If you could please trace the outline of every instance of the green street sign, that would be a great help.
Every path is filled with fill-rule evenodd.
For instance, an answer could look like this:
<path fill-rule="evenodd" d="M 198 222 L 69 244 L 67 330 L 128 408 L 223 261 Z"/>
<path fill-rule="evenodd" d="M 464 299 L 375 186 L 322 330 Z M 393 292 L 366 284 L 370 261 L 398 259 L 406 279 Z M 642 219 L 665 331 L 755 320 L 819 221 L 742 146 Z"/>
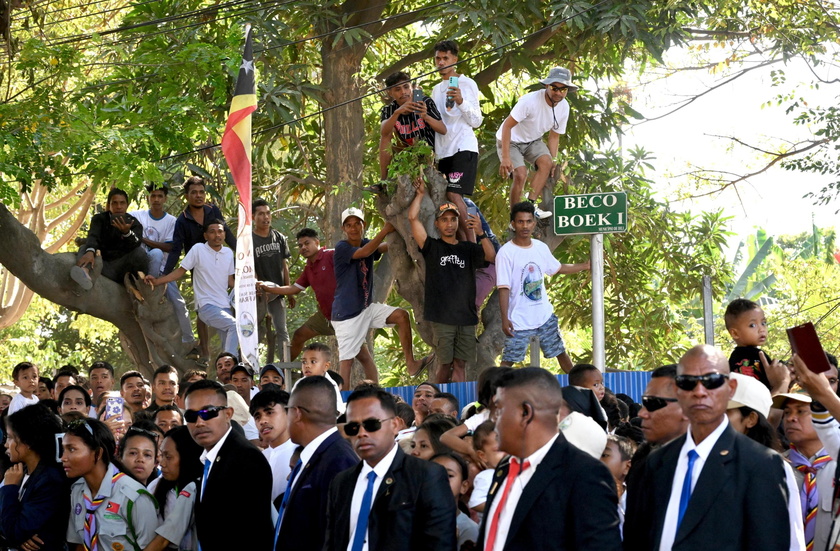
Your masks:
<path fill-rule="evenodd" d="M 626 192 L 618 192 L 555 196 L 554 201 L 554 230 L 556 235 L 575 235 L 625 232 L 627 225 L 627 199 Z"/>

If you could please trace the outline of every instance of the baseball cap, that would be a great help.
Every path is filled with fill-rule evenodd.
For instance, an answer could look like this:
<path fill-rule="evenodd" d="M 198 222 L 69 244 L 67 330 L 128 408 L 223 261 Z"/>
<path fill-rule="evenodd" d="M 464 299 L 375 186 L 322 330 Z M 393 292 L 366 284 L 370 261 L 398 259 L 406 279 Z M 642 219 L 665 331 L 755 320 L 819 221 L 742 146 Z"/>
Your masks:
<path fill-rule="evenodd" d="M 231 377 L 235 372 L 245 372 L 249 377 L 253 378 L 254 374 L 253 369 L 249 366 L 245 364 L 240 363 L 233 367 L 230 372 Z"/>
<path fill-rule="evenodd" d="M 341 220 L 342 226 L 351 215 L 357 217 L 363 222 L 365 222 L 364 215 L 361 209 L 354 207 L 349 207 L 342 212 L 341 216 Z"/>
<path fill-rule="evenodd" d="M 773 400 L 766 386 L 758 380 L 748 376 L 737 373 L 731 373 L 730 378 L 737 381 L 737 386 L 734 394 L 730 400 L 727 409 L 733 409 L 746 406 L 762 414 L 765 418 L 769 415 Z"/>
<path fill-rule="evenodd" d="M 456 216 L 459 216 L 459 212 L 458 208 L 454 203 L 450 202 L 445 202 L 438 207 L 436 214 L 436 219 L 441 217 L 445 213 L 449 211 L 455 212 Z"/>
<path fill-rule="evenodd" d="M 793 400 L 808 404 L 812 403 L 812 399 L 805 390 L 797 385 L 795 385 L 786 393 L 781 393 L 773 396 L 772 401 L 773 407 L 779 409 L 783 408 L 784 404 L 787 400 Z"/>
<path fill-rule="evenodd" d="M 554 67 L 549 72 L 548 76 L 540 81 L 543 84 L 548 85 L 556 83 L 562 84 L 573 90 L 577 90 L 579 88 L 571 83 L 571 74 L 568 68 L 560 67 Z"/>
<path fill-rule="evenodd" d="M 276 373 L 285 381 L 283 374 L 280 369 L 273 364 L 269 363 L 264 366 L 261 370 L 259 375 L 260 379 L 269 371 L 273 371 Z"/>

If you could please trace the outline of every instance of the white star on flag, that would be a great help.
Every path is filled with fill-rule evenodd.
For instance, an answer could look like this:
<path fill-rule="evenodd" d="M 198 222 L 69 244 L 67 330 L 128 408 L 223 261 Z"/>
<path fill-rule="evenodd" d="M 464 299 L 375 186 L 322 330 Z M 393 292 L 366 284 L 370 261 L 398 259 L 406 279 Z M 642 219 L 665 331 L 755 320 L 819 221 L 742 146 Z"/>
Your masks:
<path fill-rule="evenodd" d="M 254 67 L 253 60 L 244 60 L 243 58 L 242 66 L 241 64 L 240 69 L 244 69 L 246 73 L 248 72 L 252 72 L 254 71 Z"/>

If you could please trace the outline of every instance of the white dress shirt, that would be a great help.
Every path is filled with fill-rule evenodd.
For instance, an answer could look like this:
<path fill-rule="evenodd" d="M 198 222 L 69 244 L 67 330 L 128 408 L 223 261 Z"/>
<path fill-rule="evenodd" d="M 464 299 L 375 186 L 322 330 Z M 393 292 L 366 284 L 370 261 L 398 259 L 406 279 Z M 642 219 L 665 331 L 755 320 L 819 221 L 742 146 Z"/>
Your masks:
<path fill-rule="evenodd" d="M 373 484 L 371 506 L 372 507 L 376 497 L 379 488 L 385 476 L 392 464 L 399 448 L 396 444 L 392 447 L 391 451 L 380 460 L 375 467 L 370 467 L 367 462 L 362 462 L 362 468 L 356 482 L 351 502 L 349 529 L 350 535 L 347 550 L 352 551 L 352 547 L 355 536 L 356 527 L 364 494 L 367 488 L 367 475 L 372 471 L 376 473 L 376 477 Z M 362 551 L 368 551 L 368 545 L 369 537 L 366 533 Z"/>
<path fill-rule="evenodd" d="M 209 476 L 219 452 L 230 433 L 232 429 L 230 427 L 222 438 L 208 451 L 206 450 L 201 453 L 200 460 L 201 464 L 204 465 L 206 460 L 210 460 L 210 467 L 207 472 L 207 477 L 209 480 Z M 203 501 L 204 493 L 205 481 L 202 480 L 201 488 L 202 488 L 201 498 Z"/>
<path fill-rule="evenodd" d="M 289 492 L 295 487 L 306 467 L 309 461 L 322 443 L 334 433 L 338 431 L 336 427 L 332 427 L 314 439 L 308 444 L 303 449 L 300 456 L 301 468 L 298 473 L 292 481 L 292 484 L 289 488 Z"/>
<path fill-rule="evenodd" d="M 511 522 L 518 503 L 526 486 L 556 440 L 559 435 L 555 435 L 545 445 L 534 452 L 531 456 L 521 459 L 521 463 L 528 462 L 530 466 L 520 473 L 515 480 L 499 517 L 496 537 L 492 551 L 502 551 L 505 546 Z M 484 541 L 486 542 L 499 501 L 503 492 L 507 477 L 501 483 L 501 487 L 497 489 L 490 509 L 486 510 L 487 518 Z M 493 491 L 492 486 L 488 495 Z"/>
<path fill-rule="evenodd" d="M 692 468 L 691 487 L 692 493 L 706 461 L 717 441 L 729 423 L 727 415 L 723 415 L 723 420 L 714 431 L 699 444 L 695 444 L 690 427 L 687 433 L 685 442 L 681 449 L 673 479 L 670 498 L 667 508 L 659 547 L 659 551 L 671 551 L 676 535 L 682 489 L 688 468 L 688 452 L 694 449 L 698 455 Z"/>

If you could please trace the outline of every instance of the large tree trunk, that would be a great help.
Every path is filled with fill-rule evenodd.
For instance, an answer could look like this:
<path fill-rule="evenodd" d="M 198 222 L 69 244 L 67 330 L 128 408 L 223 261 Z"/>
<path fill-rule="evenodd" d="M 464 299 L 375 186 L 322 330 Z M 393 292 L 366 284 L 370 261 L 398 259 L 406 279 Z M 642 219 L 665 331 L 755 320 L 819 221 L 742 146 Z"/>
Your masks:
<path fill-rule="evenodd" d="M 76 260 L 73 253 L 50 254 L 43 250 L 39 239 L 13 216 L 4 204 L 0 203 L 0 260 L 2 265 L 34 292 L 50 301 L 75 311 L 109 321 L 121 331 L 120 338 L 128 355 L 139 369 L 149 375 L 161 364 L 167 363 L 183 370 L 195 364 L 183 359 L 180 331 L 174 318 L 171 305 L 163 296 L 163 287 L 154 289 L 141 283 L 135 287 L 136 295 L 128 285 L 124 287 L 100 275 L 102 264 L 101 257 L 97 257 L 93 272 L 95 283 L 91 290 L 83 291 L 68 275 Z"/>

